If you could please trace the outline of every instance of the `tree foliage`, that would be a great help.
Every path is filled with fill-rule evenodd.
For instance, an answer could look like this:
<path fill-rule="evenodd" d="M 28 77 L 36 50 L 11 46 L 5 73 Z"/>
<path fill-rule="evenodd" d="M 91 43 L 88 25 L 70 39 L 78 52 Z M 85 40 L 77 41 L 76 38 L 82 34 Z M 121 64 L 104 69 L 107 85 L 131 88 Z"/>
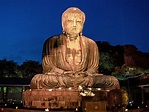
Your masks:
<path fill-rule="evenodd" d="M 42 72 L 41 64 L 38 64 L 40 63 L 35 61 L 29 60 L 28 60 L 24 62 L 23 63 L 20 67 L 24 78 L 32 78 L 33 76 Z"/>
<path fill-rule="evenodd" d="M 111 45 L 109 44 L 111 43 L 105 42 L 97 42 L 97 43 L 99 50 L 100 56 L 99 71 L 101 73 L 109 75 L 113 72 L 115 67 L 118 66 L 122 66 L 124 62 L 123 55 L 123 50 L 121 46 L 115 46 L 115 47 Z"/>
<path fill-rule="evenodd" d="M 121 67 L 115 67 L 115 71 L 111 73 L 113 74 L 112 75 L 116 77 L 120 80 L 127 80 L 129 78 L 134 78 L 139 76 L 143 74 L 148 74 L 149 73 L 149 69 L 146 69 L 135 67 L 126 66 L 125 64 Z"/>
<path fill-rule="evenodd" d="M 31 78 L 38 73 L 41 73 L 42 72 L 42 68 L 40 63 L 38 62 L 29 60 L 24 62 L 22 65 L 18 65 L 17 63 L 12 60 L 9 61 L 5 59 L 1 60 L 0 61 L 0 77 L 7 78 L 13 78 L 11 77 L 20 78 Z"/>
<path fill-rule="evenodd" d="M 18 66 L 16 62 L 12 61 L 13 60 L 8 61 L 5 59 L 1 60 L 0 61 L 0 77 L 17 77 L 18 73 L 17 75 L 17 68 Z"/>
<path fill-rule="evenodd" d="M 100 65 L 99 63 L 101 73 L 107 74 L 111 73 L 109 72 L 112 71 L 115 66 L 114 61 L 108 52 L 103 53 L 105 52 L 101 52 L 100 55 Z"/>

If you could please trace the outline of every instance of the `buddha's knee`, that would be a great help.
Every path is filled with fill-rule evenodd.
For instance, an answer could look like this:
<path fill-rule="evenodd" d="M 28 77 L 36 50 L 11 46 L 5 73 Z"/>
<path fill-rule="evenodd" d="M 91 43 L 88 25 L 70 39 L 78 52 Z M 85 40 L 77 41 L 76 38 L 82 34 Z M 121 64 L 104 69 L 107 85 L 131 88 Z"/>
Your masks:
<path fill-rule="evenodd" d="M 34 76 L 31 81 L 30 86 L 31 89 L 35 89 L 40 88 L 38 86 L 41 79 L 41 75 L 43 74 L 38 74 Z"/>
<path fill-rule="evenodd" d="M 114 89 L 120 89 L 120 85 L 118 79 L 116 77 L 112 76 L 113 78 L 113 83 L 114 83 L 116 88 Z"/>

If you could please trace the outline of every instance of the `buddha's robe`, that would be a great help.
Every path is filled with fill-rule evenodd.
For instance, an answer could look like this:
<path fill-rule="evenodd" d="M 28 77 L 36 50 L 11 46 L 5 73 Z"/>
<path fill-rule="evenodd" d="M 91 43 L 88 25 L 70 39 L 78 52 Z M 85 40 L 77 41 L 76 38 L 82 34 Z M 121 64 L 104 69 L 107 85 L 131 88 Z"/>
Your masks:
<path fill-rule="evenodd" d="M 54 36 L 46 40 L 44 44 L 43 51 L 43 55 L 42 60 L 43 74 L 38 74 L 34 76 L 31 82 L 30 87 L 33 89 L 38 89 L 45 88 L 45 89 L 61 87 L 76 87 L 80 86 L 85 87 L 98 87 L 108 89 L 113 89 L 120 88 L 118 80 L 114 77 L 113 76 L 99 75 L 98 73 L 99 57 L 99 53 L 98 48 L 95 42 L 92 40 L 84 36 L 80 36 L 79 43 L 75 46 L 77 47 L 73 48 L 69 47 L 69 43 L 67 41 L 67 37 L 63 34 L 55 36 Z"/>

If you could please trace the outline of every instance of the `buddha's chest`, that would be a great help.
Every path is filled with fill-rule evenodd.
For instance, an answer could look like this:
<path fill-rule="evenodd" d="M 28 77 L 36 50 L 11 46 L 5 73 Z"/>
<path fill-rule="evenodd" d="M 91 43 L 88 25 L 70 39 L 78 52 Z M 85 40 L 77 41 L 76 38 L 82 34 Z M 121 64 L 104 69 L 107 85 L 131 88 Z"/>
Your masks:
<path fill-rule="evenodd" d="M 82 55 L 82 52 L 81 47 L 79 43 L 68 43 L 66 47 L 66 61 L 70 64 L 74 66 L 74 65 L 78 65 L 81 61 L 82 57 L 81 59 Z"/>

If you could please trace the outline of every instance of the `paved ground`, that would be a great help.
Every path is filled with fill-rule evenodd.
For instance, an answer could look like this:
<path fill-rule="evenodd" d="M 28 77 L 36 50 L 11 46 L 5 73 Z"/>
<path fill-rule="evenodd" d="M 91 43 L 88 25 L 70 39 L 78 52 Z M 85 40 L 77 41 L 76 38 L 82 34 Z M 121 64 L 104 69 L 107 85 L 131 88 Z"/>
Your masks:
<path fill-rule="evenodd" d="M 36 110 L 24 109 L 20 109 L 6 108 L 0 108 L 0 112 L 43 112 L 47 111 L 43 109 L 44 110 Z M 69 110 L 71 111 L 65 110 L 62 111 L 58 110 L 50 110 L 50 112 L 76 112 L 73 110 Z"/>
<path fill-rule="evenodd" d="M 47 110 L 39 110 L 35 109 L 37 110 L 24 109 L 20 109 L 6 108 L 0 108 L 0 112 L 43 112 L 44 111 L 45 112 Z M 131 109 L 133 110 L 129 110 L 125 112 L 149 112 L 149 110 L 144 109 L 146 110 L 142 109 Z M 62 110 L 64 111 L 56 110 L 48 110 L 51 112 L 77 112 L 74 110 Z"/>

